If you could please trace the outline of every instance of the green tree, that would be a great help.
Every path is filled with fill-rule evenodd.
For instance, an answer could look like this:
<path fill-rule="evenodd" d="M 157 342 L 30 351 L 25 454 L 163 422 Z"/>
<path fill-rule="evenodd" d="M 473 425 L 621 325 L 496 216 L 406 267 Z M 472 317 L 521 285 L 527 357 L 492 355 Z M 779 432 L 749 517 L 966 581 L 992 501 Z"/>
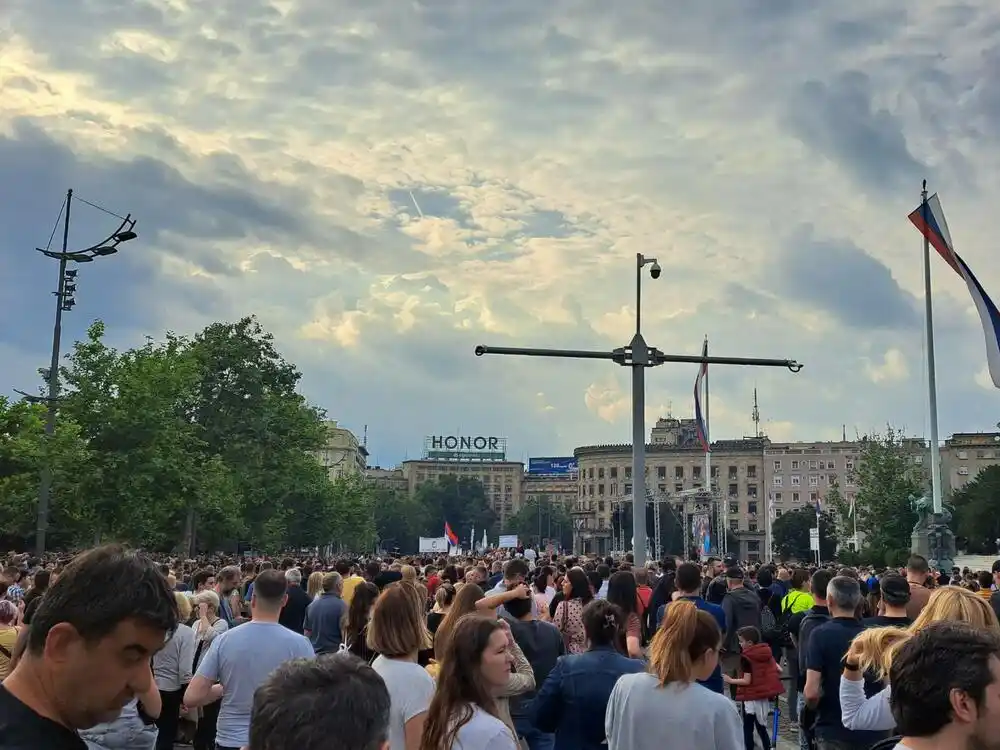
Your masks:
<path fill-rule="evenodd" d="M 366 484 L 361 474 L 351 473 L 340 477 L 332 483 L 332 493 L 329 511 L 333 523 L 330 537 L 331 541 L 337 548 L 354 552 L 367 552 L 374 549 L 377 539 L 374 510 L 375 500 L 375 491 Z"/>
<path fill-rule="evenodd" d="M 911 534 L 918 517 L 910 508 L 909 496 L 923 494 L 927 481 L 921 466 L 914 458 L 923 453 L 922 446 L 915 446 L 891 426 L 884 435 L 875 434 L 863 438 L 858 462 L 854 471 L 855 483 L 857 487 L 855 505 L 858 528 L 865 532 L 864 555 L 873 559 L 885 559 L 888 554 L 897 559 L 900 550 L 909 550 L 911 543 Z"/>
<path fill-rule="evenodd" d="M 463 546 L 468 544 L 470 534 L 474 527 L 478 541 L 484 528 L 490 539 L 494 539 L 499 532 L 496 516 L 490 507 L 482 483 L 476 478 L 445 475 L 433 482 L 426 482 L 417 489 L 416 499 L 425 509 L 426 519 L 421 536 L 441 537 L 446 520 L 460 539 Z"/>
<path fill-rule="evenodd" d="M 543 539 L 553 539 L 565 549 L 571 548 L 573 541 L 571 516 L 563 503 L 530 496 L 516 514 L 508 518 L 502 533 L 517 534 L 521 543 L 541 544 Z"/>
<path fill-rule="evenodd" d="M 415 498 L 411 498 L 407 493 L 396 492 L 386 489 L 374 489 L 372 493 L 373 513 L 379 547 L 388 550 L 396 548 L 413 551 L 418 549 L 419 539 L 429 528 L 431 519 L 426 506 Z M 440 536 L 439 530 L 429 535 Z"/>
<path fill-rule="evenodd" d="M 81 486 L 81 475 L 90 461 L 90 453 L 77 424 L 67 418 L 59 420 L 51 443 L 46 440 L 44 434 L 46 406 L 23 401 L 11 402 L 0 396 L 0 515 L 3 519 L 3 542 L 9 545 L 24 546 L 33 541 L 37 515 L 40 472 L 47 455 L 51 456 L 53 469 L 52 500 L 49 512 L 50 540 L 57 546 L 75 545 L 87 532 L 86 521 L 87 511 Z"/>
<path fill-rule="evenodd" d="M 810 529 L 816 527 L 816 511 L 814 506 L 808 506 L 782 514 L 772 522 L 772 542 L 775 550 L 782 559 L 793 558 L 802 561 L 813 560 L 814 554 L 810 548 Z M 830 560 L 834 558 L 839 540 L 833 515 L 828 511 L 822 511 L 819 518 L 820 540 L 820 555 L 822 560 Z"/>
<path fill-rule="evenodd" d="M 970 552 L 991 553 L 995 551 L 995 539 L 1000 538 L 1000 465 L 993 465 L 985 468 L 971 481 L 953 495 L 952 502 L 955 512 L 955 526 L 957 534 L 967 539 L 967 547 Z"/>

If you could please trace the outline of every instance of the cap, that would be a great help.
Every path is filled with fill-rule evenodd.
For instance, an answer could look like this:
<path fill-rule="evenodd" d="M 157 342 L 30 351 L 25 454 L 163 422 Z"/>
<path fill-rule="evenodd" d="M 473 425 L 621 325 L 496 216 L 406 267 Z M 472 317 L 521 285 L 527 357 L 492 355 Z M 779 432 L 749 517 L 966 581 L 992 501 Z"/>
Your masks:
<path fill-rule="evenodd" d="M 727 556 L 723 558 L 723 564 L 725 568 L 729 568 L 738 567 L 738 559 L 733 556 Z"/>
<path fill-rule="evenodd" d="M 736 566 L 732 566 L 727 568 L 724 576 L 728 579 L 733 579 L 742 580 L 745 578 L 745 574 L 743 570 Z"/>
<path fill-rule="evenodd" d="M 910 600 L 911 596 L 909 583 L 904 577 L 897 575 L 887 575 L 882 578 L 880 582 L 880 586 L 882 597 L 886 604 L 897 606 L 901 606 L 907 604 Z"/>

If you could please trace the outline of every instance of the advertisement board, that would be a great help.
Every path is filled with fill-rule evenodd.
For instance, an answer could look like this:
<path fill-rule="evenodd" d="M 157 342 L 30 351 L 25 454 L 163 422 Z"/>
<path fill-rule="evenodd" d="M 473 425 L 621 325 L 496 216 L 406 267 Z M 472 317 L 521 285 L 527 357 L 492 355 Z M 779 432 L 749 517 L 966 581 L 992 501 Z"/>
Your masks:
<path fill-rule="evenodd" d="M 424 448 L 424 458 L 436 460 L 481 461 L 506 461 L 506 438 L 490 436 L 431 435 L 425 437 Z"/>
<path fill-rule="evenodd" d="M 448 550 L 448 542 L 447 537 L 431 538 L 419 537 L 419 553 L 446 553 Z"/>
<path fill-rule="evenodd" d="M 534 475 L 565 475 L 577 473 L 578 469 L 578 460 L 574 457 L 540 457 L 536 458 L 529 458 L 528 465 L 528 473 Z"/>
<path fill-rule="evenodd" d="M 498 548 L 503 549 L 509 549 L 518 547 L 518 535 L 500 535 L 499 538 Z"/>

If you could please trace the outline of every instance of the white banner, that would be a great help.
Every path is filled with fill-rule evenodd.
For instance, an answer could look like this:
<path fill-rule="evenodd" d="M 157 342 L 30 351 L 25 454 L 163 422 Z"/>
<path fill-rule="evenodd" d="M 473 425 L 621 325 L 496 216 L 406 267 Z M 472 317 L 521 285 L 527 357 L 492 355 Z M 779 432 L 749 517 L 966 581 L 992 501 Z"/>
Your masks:
<path fill-rule="evenodd" d="M 810 547 L 811 551 L 816 552 L 820 552 L 820 542 L 819 529 L 814 527 L 809 529 Z"/>
<path fill-rule="evenodd" d="M 516 548 L 518 545 L 518 535 L 500 535 L 499 538 L 498 548 L 504 549 L 505 548 Z"/>
<path fill-rule="evenodd" d="M 431 538 L 419 537 L 419 553 L 448 553 L 448 542 L 447 537 Z"/>

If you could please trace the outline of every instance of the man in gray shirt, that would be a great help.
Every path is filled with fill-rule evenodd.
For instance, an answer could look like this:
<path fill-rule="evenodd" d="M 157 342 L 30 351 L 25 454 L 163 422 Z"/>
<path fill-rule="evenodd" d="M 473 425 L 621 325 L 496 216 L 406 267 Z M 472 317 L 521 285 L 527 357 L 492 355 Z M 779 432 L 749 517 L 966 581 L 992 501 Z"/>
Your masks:
<path fill-rule="evenodd" d="M 250 604 L 252 617 L 250 622 L 216 636 L 200 664 L 197 673 L 185 691 L 184 705 L 192 708 L 205 705 L 221 698 L 216 735 L 216 750 L 236 750 L 247 745 L 254 693 L 280 665 L 293 658 L 314 658 L 313 650 L 306 638 L 280 625 L 278 621 L 280 612 L 286 601 L 286 581 L 282 571 L 264 570 L 256 578 Z"/>
<path fill-rule="evenodd" d="M 348 607 L 341 597 L 343 582 L 342 576 L 334 571 L 325 574 L 322 581 L 323 592 L 319 598 L 310 603 L 306 610 L 303 632 L 312 644 L 316 654 L 335 653 L 339 650 L 342 640 L 341 622 L 347 613 Z"/>

